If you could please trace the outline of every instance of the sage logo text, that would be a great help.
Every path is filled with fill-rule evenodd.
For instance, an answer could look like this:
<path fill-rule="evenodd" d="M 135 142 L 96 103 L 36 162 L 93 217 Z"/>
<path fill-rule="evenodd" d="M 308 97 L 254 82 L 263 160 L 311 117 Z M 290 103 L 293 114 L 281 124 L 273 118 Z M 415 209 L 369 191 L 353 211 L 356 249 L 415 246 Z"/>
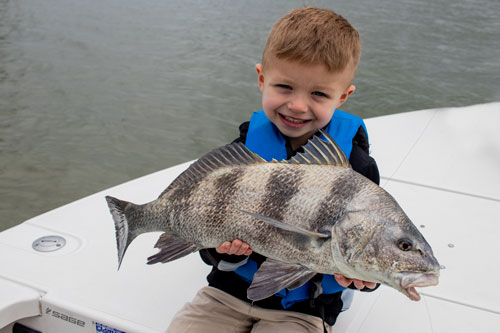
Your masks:
<path fill-rule="evenodd" d="M 51 309 L 48 306 L 45 313 L 48 315 L 50 315 L 53 317 L 58 318 L 72 324 L 76 325 L 80 327 L 85 327 L 85 322 L 76 318 L 72 317 L 67 315 Z"/>

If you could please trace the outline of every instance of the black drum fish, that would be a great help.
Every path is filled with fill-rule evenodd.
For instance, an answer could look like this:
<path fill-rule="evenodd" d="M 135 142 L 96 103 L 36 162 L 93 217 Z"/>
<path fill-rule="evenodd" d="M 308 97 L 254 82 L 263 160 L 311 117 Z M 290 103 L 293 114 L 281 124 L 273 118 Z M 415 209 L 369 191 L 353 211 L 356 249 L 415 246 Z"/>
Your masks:
<path fill-rule="evenodd" d="M 147 259 L 149 264 L 172 261 L 204 248 L 213 248 L 225 241 L 240 239 L 248 243 L 254 251 L 268 258 L 259 268 L 247 293 L 249 299 L 258 300 L 268 297 L 284 288 L 298 288 L 318 273 L 330 274 L 339 273 L 351 278 L 381 283 L 397 289 L 413 300 L 419 300 L 420 296 L 414 287 L 437 285 L 440 266 L 429 245 L 392 196 L 383 189 L 351 168 L 347 158 L 329 135 L 320 131 L 326 141 L 315 135 L 304 147 L 304 151 L 286 161 L 266 161 L 238 142 L 216 149 L 202 157 L 176 178 L 155 201 L 138 205 L 110 197 L 106 198 L 115 223 L 119 266 L 127 248 L 136 236 L 146 232 L 164 231 L 155 246 L 161 250 Z"/>

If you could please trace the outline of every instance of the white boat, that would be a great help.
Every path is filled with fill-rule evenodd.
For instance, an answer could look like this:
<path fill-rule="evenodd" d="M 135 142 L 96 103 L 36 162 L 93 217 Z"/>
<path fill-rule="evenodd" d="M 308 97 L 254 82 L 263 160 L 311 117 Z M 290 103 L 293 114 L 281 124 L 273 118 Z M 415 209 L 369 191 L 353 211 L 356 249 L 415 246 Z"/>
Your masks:
<path fill-rule="evenodd" d="M 419 289 L 424 298 L 419 302 L 413 302 L 397 291 L 383 285 L 373 293 L 356 292 L 350 309 L 340 315 L 334 330 L 339 332 L 500 332 L 500 241 L 500 102 L 464 107 L 425 110 L 367 119 L 372 151 L 381 172 L 381 186 L 394 196 L 431 245 L 442 267 L 439 286 Z M 146 258 L 155 252 L 153 246 L 160 233 L 140 235 L 129 248 L 119 272 L 113 223 L 104 196 L 110 195 L 138 203 L 154 200 L 170 182 L 191 163 L 187 162 L 103 191 L 36 217 L 0 233 L 0 333 L 15 332 L 65 332 L 165 332 L 174 313 L 203 286 L 209 269 L 196 253 L 168 264 L 146 265 Z"/>

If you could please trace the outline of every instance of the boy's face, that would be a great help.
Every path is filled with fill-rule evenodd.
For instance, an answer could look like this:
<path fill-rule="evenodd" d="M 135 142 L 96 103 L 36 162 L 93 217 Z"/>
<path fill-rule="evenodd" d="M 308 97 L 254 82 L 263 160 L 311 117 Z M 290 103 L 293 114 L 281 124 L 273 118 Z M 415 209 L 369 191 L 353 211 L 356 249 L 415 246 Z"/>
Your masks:
<path fill-rule="evenodd" d="M 355 87 L 349 84 L 352 77 L 352 72 L 349 68 L 337 73 L 328 72 L 325 65 L 305 65 L 298 62 L 273 58 L 264 70 L 261 64 L 256 65 L 259 87 L 263 95 L 262 100 L 264 112 L 269 119 L 277 126 L 281 133 L 289 137 L 293 150 L 297 149 L 304 144 L 316 131 L 329 123 L 335 109 L 342 105 L 354 91 Z"/>

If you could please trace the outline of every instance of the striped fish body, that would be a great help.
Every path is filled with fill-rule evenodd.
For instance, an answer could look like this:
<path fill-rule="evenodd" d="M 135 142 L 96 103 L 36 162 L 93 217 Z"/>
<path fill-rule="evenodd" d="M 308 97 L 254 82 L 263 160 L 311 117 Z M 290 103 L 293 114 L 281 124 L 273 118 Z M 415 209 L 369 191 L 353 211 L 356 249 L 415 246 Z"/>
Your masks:
<path fill-rule="evenodd" d="M 240 239 L 248 243 L 254 251 L 269 258 L 260 266 L 248 291 L 248 298 L 255 300 L 265 298 L 284 288 L 294 289 L 305 283 L 317 273 L 340 273 L 353 278 L 384 283 L 398 289 L 413 299 L 418 298 L 414 286 L 436 284 L 439 266 L 428 244 L 391 196 L 381 188 L 350 168 L 348 160 L 335 143 L 326 133 L 321 133 L 328 138 L 326 142 L 315 136 L 304 148 L 306 152 L 286 161 L 267 162 L 240 144 L 232 144 L 215 150 L 196 161 L 169 186 L 155 201 L 142 205 L 137 205 L 107 196 L 108 203 L 115 222 L 119 264 L 133 239 L 144 232 L 164 231 L 156 245 L 161 251 L 147 259 L 149 264 L 171 261 L 203 248 L 214 248 L 226 241 Z M 412 251 L 401 247 L 401 241 L 411 244 Z M 402 282 L 408 272 L 416 274 Z"/>
<path fill-rule="evenodd" d="M 189 187 L 180 186 L 164 193 L 157 201 L 151 203 L 149 210 L 157 212 L 151 221 L 165 231 L 176 234 L 202 248 L 216 247 L 225 241 L 238 238 L 250 244 L 253 250 L 265 256 L 287 262 L 300 263 L 321 273 L 332 273 L 335 269 L 329 244 L 309 244 L 309 239 L 281 229 L 247 213 L 250 212 L 279 221 L 289 225 L 315 232 L 329 232 L 337 219 L 343 215 L 350 198 L 355 194 L 357 187 L 369 181 L 352 170 L 322 165 L 289 164 L 277 163 L 262 163 L 252 165 L 221 168 L 210 173 Z M 316 240 L 322 243 L 332 240 Z M 164 207 L 163 211 L 155 207 Z M 168 214 L 171 218 L 165 219 Z"/>

